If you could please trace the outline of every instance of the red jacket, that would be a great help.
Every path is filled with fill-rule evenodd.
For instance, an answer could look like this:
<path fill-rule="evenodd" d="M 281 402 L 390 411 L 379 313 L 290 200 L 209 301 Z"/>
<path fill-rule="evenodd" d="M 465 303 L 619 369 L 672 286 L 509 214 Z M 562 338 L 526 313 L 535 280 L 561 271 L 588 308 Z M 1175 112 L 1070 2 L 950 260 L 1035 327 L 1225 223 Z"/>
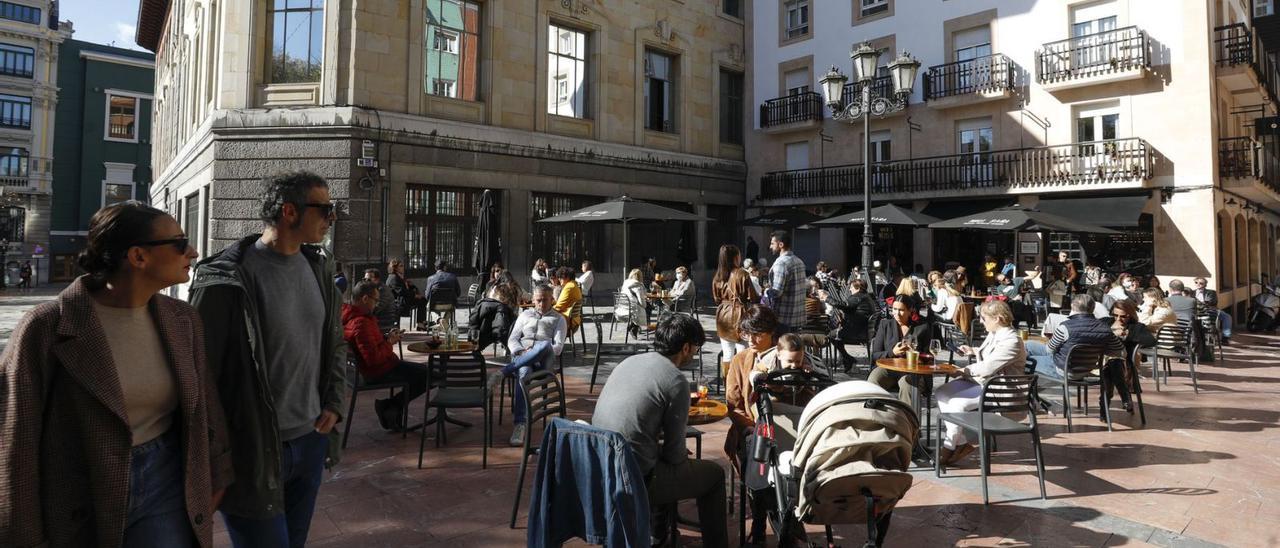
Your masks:
<path fill-rule="evenodd" d="M 349 304 L 343 304 L 341 314 L 343 325 L 344 337 L 357 359 L 357 364 L 362 377 L 372 380 L 378 379 L 399 364 L 400 360 L 392 346 L 379 329 L 376 318 L 370 312 Z"/>

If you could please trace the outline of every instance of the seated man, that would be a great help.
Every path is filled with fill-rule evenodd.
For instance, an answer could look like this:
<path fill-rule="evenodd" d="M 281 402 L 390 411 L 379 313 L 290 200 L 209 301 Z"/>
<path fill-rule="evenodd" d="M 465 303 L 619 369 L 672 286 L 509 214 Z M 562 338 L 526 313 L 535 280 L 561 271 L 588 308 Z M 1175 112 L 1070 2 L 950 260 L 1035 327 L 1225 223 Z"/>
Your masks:
<path fill-rule="evenodd" d="M 659 506 L 687 499 L 696 499 L 704 546 L 728 547 L 724 470 L 713 461 L 689 459 L 685 439 L 690 401 L 689 383 L 679 368 L 688 364 L 700 351 L 706 337 L 701 325 L 692 316 L 677 314 L 666 318 L 657 327 L 654 343 L 655 351 L 632 356 L 622 361 L 611 373 L 599 397 L 592 419 L 593 426 L 618 432 L 629 441 L 640 469 L 648 479 L 647 489 L 651 506 Z"/>
<path fill-rule="evenodd" d="M 582 303 L 583 293 L 580 284 L 574 276 L 571 267 L 559 267 L 550 275 L 561 287 L 553 308 L 567 319 L 568 323 L 567 335 L 571 336 L 576 333 L 582 322 L 582 318 L 580 314 L 575 315 L 573 309 Z"/>
<path fill-rule="evenodd" d="M 507 344 L 512 357 L 511 362 L 501 370 L 506 375 L 516 375 L 517 381 L 535 370 L 546 369 L 552 358 L 562 352 L 566 338 L 567 322 L 561 314 L 552 309 L 552 289 L 546 285 L 538 285 L 533 290 L 532 297 L 533 307 L 523 310 L 517 318 L 510 334 Z M 513 432 L 509 440 L 510 446 L 522 446 L 526 430 L 525 417 L 525 396 L 518 387 L 513 393 Z"/>
<path fill-rule="evenodd" d="M 1193 280 L 1196 287 L 1194 294 L 1194 298 L 1211 309 L 1210 314 L 1215 311 L 1220 325 L 1223 345 L 1229 345 L 1232 334 L 1232 317 L 1223 310 L 1218 308 L 1218 296 L 1216 291 L 1207 288 L 1207 280 L 1202 277 L 1198 277 Z"/>
<path fill-rule="evenodd" d="M 1093 313 L 1095 305 L 1093 298 L 1086 293 L 1080 293 L 1071 298 L 1071 315 L 1057 326 L 1051 339 L 1041 348 L 1040 344 L 1034 341 L 1027 342 L 1028 356 L 1037 358 L 1036 373 L 1056 379 L 1063 379 L 1068 365 L 1067 361 L 1069 353 L 1074 346 L 1082 344 L 1093 345 L 1103 348 L 1106 357 L 1124 358 L 1126 351 L 1123 341 L 1114 334 L 1110 323 L 1097 319 Z M 1106 367 L 1104 372 L 1114 385 L 1124 385 L 1124 373 L 1121 367 Z M 1128 392 L 1122 392 L 1121 399 L 1128 403 Z"/>
<path fill-rule="evenodd" d="M 380 424 L 384 429 L 393 430 L 400 422 L 399 418 L 410 402 L 426 391 L 428 379 L 428 368 L 424 365 L 401 360 L 396 354 L 393 347 L 400 339 L 402 334 L 399 329 L 393 329 L 386 337 L 382 333 L 373 312 L 379 301 L 380 293 L 385 290 L 379 283 L 366 279 L 357 283 L 350 293 L 350 303 L 343 303 L 341 313 L 345 338 L 357 362 L 361 376 L 371 382 L 407 381 L 410 387 L 392 398 L 375 400 L 375 409 Z"/>
<path fill-rule="evenodd" d="M 450 265 L 446 259 L 441 258 L 435 261 L 436 272 L 429 277 L 426 282 L 426 299 L 428 303 L 451 304 L 456 306 L 458 298 L 461 294 L 461 288 L 457 276 L 450 271 Z"/>

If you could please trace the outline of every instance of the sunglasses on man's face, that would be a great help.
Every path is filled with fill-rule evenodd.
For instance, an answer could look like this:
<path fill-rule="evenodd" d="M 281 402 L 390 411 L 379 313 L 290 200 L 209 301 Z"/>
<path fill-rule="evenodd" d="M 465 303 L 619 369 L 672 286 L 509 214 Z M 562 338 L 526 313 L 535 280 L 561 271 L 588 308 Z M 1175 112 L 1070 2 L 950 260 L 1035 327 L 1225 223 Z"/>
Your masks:
<path fill-rule="evenodd" d="M 182 238 L 177 238 L 139 242 L 134 244 L 136 246 L 143 246 L 148 247 L 164 245 L 172 245 L 180 253 L 185 253 L 190 245 L 190 239 L 187 237 L 180 237 Z"/>
<path fill-rule="evenodd" d="M 318 209 L 322 215 L 327 218 L 332 215 L 336 208 L 336 204 L 330 202 L 328 203 L 306 203 L 305 206 Z"/>

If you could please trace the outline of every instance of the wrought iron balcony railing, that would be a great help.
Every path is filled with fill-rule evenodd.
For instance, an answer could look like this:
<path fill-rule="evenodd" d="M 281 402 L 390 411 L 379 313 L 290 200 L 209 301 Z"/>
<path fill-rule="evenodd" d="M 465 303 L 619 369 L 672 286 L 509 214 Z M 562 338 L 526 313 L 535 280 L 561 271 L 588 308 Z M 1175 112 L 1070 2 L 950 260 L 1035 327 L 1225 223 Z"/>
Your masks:
<path fill-rule="evenodd" d="M 886 75 L 873 78 L 870 83 L 872 96 L 875 97 L 894 98 L 894 91 L 891 76 Z M 842 109 L 845 108 L 854 101 L 861 100 L 862 88 L 862 83 L 857 81 L 853 81 L 845 84 L 842 96 Z"/>
<path fill-rule="evenodd" d="M 872 192 L 877 194 L 962 192 L 979 189 L 1024 188 L 1046 188 L 1149 179 L 1152 174 L 1152 150 L 1143 139 L 1130 138 L 975 153 L 970 153 L 874 163 L 871 175 Z M 761 177 L 761 199 L 821 198 L 862 195 L 863 190 L 863 164 L 852 164 L 832 167 L 770 172 Z"/>
<path fill-rule="evenodd" d="M 1121 28 L 1044 44 L 1037 54 L 1037 81 L 1044 85 L 1089 77 L 1107 75 L 1150 66 L 1147 36 L 1135 26 Z"/>
<path fill-rule="evenodd" d="M 1251 66 L 1268 95 L 1274 101 L 1280 98 L 1276 91 L 1280 85 L 1280 71 L 1273 59 L 1263 47 L 1262 42 L 1251 28 L 1242 23 L 1215 27 L 1215 60 L 1218 67 L 1227 67 L 1241 65 Z"/>
<path fill-rule="evenodd" d="M 1280 158 L 1271 150 L 1249 137 L 1219 138 L 1218 160 L 1220 177 L 1229 178 L 1256 178 L 1276 192 L 1280 192 Z"/>
<path fill-rule="evenodd" d="M 791 123 L 822 120 L 823 116 L 824 102 L 819 93 L 809 91 L 801 93 L 790 95 L 766 101 L 760 108 L 760 124 L 762 128 L 777 126 Z"/>
<path fill-rule="evenodd" d="M 961 95 L 1010 90 L 1015 84 L 1015 64 L 1004 54 L 992 54 L 992 55 L 930 67 L 923 77 L 924 97 L 926 101 Z"/>

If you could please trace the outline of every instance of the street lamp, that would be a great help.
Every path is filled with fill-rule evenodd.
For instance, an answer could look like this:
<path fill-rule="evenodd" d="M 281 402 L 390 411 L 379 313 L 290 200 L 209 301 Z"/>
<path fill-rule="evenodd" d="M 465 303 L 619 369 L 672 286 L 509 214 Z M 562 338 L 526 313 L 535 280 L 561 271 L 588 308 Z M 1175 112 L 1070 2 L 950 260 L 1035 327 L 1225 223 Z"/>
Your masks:
<path fill-rule="evenodd" d="M 861 84 L 861 97 L 844 104 L 844 88 L 848 78 L 834 66 L 820 82 L 828 105 L 833 113 L 832 118 L 837 121 L 851 124 L 861 119 L 863 123 L 863 152 L 864 164 L 862 269 L 870 288 L 876 287 L 870 273 L 874 245 L 870 215 L 871 203 L 870 179 L 871 165 L 869 119 L 873 116 L 883 116 L 906 108 L 920 63 L 904 51 L 888 67 L 894 91 L 891 97 L 873 96 L 872 90 L 881 51 L 864 42 L 850 52 L 855 79 Z"/>

